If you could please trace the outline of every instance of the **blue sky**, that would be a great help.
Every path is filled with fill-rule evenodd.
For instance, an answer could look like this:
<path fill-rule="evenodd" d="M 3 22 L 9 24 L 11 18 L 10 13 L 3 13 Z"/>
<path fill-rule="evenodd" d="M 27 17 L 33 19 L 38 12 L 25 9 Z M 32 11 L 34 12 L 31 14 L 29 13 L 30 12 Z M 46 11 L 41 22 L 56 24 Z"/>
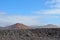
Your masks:
<path fill-rule="evenodd" d="M 16 23 L 22 23 L 28 25 L 41 25 L 50 24 L 54 24 L 59 25 L 60 23 L 60 0 L 0 0 L 0 25 L 3 26 L 4 26 Z"/>
<path fill-rule="evenodd" d="M 44 5 L 42 2 L 44 1 L 40 0 L 42 1 L 38 0 L 1 0 L 0 3 L 0 11 L 4 11 L 10 13 L 10 14 L 14 13 L 12 14 L 19 13 L 28 15 L 28 13 L 31 14 L 31 12 L 39 10 L 45 8 L 43 7 Z"/>

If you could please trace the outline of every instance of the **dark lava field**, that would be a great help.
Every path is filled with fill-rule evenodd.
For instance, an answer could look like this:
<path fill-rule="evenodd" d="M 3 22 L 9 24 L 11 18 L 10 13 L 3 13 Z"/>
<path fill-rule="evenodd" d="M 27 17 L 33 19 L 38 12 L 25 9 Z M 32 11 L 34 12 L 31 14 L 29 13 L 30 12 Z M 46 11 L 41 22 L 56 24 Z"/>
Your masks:
<path fill-rule="evenodd" d="M 6 30 L 8 29 L 4 30 L 0 30 L 0 40 L 60 40 L 60 28 L 42 28 L 38 29 L 39 28 L 35 29 L 20 29 L 16 30 L 18 29 L 14 30 Z"/>

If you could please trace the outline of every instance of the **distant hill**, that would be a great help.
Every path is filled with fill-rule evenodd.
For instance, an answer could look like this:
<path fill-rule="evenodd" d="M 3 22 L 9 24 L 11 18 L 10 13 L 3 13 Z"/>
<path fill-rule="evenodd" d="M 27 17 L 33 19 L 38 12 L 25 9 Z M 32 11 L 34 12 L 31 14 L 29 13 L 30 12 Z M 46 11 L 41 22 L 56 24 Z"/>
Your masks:
<path fill-rule="evenodd" d="M 21 23 L 18 23 L 5 27 L 7 29 L 30 29 L 29 26 L 25 25 Z"/>
<path fill-rule="evenodd" d="M 57 26 L 52 24 L 48 24 L 43 26 L 28 26 L 21 23 L 17 23 L 15 24 L 4 27 L 0 27 L 0 29 L 31 29 L 42 28 L 60 28 Z"/>
<path fill-rule="evenodd" d="M 51 24 L 47 24 L 49 25 L 40 26 L 40 28 L 60 28 L 58 26 Z"/>

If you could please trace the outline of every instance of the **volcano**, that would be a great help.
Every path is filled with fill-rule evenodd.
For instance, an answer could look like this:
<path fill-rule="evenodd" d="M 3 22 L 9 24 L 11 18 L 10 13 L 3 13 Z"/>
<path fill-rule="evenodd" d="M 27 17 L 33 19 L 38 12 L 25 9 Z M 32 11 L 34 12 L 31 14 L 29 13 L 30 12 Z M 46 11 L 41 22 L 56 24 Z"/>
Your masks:
<path fill-rule="evenodd" d="M 21 23 L 17 23 L 6 27 L 8 29 L 30 29 L 29 26 L 25 25 Z"/>

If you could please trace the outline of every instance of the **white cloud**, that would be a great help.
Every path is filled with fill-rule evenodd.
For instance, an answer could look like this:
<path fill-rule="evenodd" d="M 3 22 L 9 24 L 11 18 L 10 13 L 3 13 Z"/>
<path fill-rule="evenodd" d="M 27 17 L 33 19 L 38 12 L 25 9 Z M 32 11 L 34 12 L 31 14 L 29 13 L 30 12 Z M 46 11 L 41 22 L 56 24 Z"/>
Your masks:
<path fill-rule="evenodd" d="M 0 17 L 0 26 L 4 26 L 13 24 L 18 23 L 22 23 L 28 25 L 43 25 L 45 23 L 42 21 L 45 17 L 45 19 L 49 19 L 54 18 L 52 19 L 57 18 L 58 18 L 58 16 L 54 16 L 44 15 L 39 16 L 39 15 L 30 16 L 20 15 L 3 15 L 1 16 Z"/>
<path fill-rule="evenodd" d="M 4 15 L 8 13 L 2 12 L 0 12 L 0 15 Z"/>
<path fill-rule="evenodd" d="M 60 0 L 55 0 L 56 2 L 60 2 Z"/>
<path fill-rule="evenodd" d="M 41 10 L 33 13 L 36 13 L 38 15 L 34 16 L 36 15 L 32 16 L 28 16 L 18 15 L 10 15 L 6 16 L 8 15 L 5 16 L 6 13 L 4 12 L 0 12 L 0 24 L 1 26 L 5 26 L 10 24 L 19 23 L 23 23 L 27 25 L 37 25 L 46 24 L 41 20 L 45 18 L 46 19 L 55 19 L 60 17 L 58 16 L 46 15 L 49 14 L 55 14 L 53 15 L 58 14 L 60 14 L 60 0 L 49 0 L 51 1 L 47 0 L 45 3 L 45 5 L 53 9 L 46 10 L 48 9 L 44 10 Z M 44 14 L 45 15 L 40 15 L 40 14 Z"/>
<path fill-rule="evenodd" d="M 45 5 L 51 8 L 60 8 L 60 0 L 47 0 L 45 3 Z"/>
<path fill-rule="evenodd" d="M 3 26 L 9 25 L 17 23 L 22 23 L 28 25 L 39 25 L 40 22 L 37 20 L 38 18 L 34 16 L 27 16 L 15 15 L 9 15 L 11 16 L 7 15 L 9 16 L 0 16 L 0 25 Z"/>
<path fill-rule="evenodd" d="M 34 13 L 39 14 L 60 14 L 60 0 L 48 0 L 44 2 L 46 3 L 45 4 L 48 8 L 52 8 L 50 9 L 41 10 Z"/>
<path fill-rule="evenodd" d="M 37 14 L 60 14 L 60 9 L 52 9 L 48 10 L 43 10 L 35 12 Z"/>

